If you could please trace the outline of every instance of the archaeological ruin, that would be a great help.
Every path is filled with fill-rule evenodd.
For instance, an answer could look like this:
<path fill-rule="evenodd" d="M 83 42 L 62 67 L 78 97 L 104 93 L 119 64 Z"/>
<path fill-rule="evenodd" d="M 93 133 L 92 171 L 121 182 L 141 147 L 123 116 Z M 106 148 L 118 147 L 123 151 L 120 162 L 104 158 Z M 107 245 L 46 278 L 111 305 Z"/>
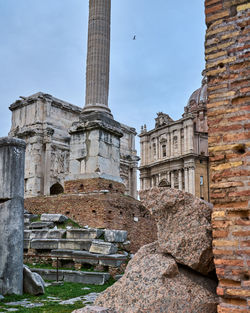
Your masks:
<path fill-rule="evenodd" d="M 11 105 L 12 123 L 9 138 L 0 138 L 0 237 L 0 294 L 13 293 L 22 294 L 22 260 L 24 247 L 25 260 L 46 260 L 53 264 L 70 265 L 79 270 L 86 263 L 96 269 L 109 270 L 98 275 L 61 269 L 60 278 L 75 279 L 103 284 L 111 276 L 124 275 L 96 299 L 93 306 L 86 307 L 75 312 L 138 313 L 142 312 L 167 313 L 245 313 L 250 312 L 250 259 L 249 255 L 250 229 L 249 155 L 250 144 L 249 119 L 250 115 L 249 52 L 250 7 L 249 0 L 205 0 L 206 29 L 205 48 L 206 65 L 202 86 L 191 95 L 182 117 L 175 122 L 167 113 L 159 112 L 155 120 L 155 128 L 149 131 L 144 125 L 141 130 L 140 197 L 141 201 L 137 200 L 136 174 L 139 160 L 135 147 L 135 128 L 120 123 L 114 119 L 108 104 L 109 76 L 111 0 L 89 0 L 88 49 L 87 54 L 85 107 L 81 108 L 41 92 L 22 98 Z M 56 271 L 36 269 L 36 273 L 55 279 Z M 79 224 L 79 227 L 60 228 L 61 220 Z M 25 209 L 23 230 L 23 201 Z M 18 235 L 18 241 L 11 240 Z M 26 145 L 24 170 L 24 150 Z"/>

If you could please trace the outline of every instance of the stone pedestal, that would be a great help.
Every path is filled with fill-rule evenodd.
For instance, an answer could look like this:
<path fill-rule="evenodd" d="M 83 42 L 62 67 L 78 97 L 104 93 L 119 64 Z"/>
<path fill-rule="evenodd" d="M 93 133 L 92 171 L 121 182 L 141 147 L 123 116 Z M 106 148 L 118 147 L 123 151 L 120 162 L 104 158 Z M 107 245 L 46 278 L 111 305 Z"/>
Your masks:
<path fill-rule="evenodd" d="M 0 222 L 0 294 L 22 294 L 23 290 L 23 220 L 24 208 L 23 204 L 24 190 L 24 167 L 25 143 L 23 140 L 7 137 L 0 138 Z"/>
<path fill-rule="evenodd" d="M 120 173 L 120 138 L 123 136 L 120 124 L 111 118 L 106 113 L 96 111 L 98 112 L 83 113 L 80 117 L 79 122 L 74 123 L 70 129 L 71 140 L 70 143 L 70 161 L 69 170 L 70 174 L 68 178 L 70 180 L 89 178 L 96 178 L 101 177 L 103 178 L 121 182 Z"/>

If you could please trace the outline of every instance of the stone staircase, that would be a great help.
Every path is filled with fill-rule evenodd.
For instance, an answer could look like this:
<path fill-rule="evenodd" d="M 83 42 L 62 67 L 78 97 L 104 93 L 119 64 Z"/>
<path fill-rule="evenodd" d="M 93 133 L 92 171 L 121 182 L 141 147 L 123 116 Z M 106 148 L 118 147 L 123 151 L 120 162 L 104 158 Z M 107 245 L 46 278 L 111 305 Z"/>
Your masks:
<path fill-rule="evenodd" d="M 64 281 L 76 281 L 80 282 L 102 284 L 112 276 L 122 273 L 129 259 L 129 254 L 123 249 L 130 244 L 127 240 L 127 232 L 120 230 L 110 230 L 91 228 L 87 227 L 83 228 L 74 228 L 67 226 L 63 230 L 62 225 L 67 221 L 67 217 L 59 214 L 42 214 L 39 221 L 33 221 L 39 217 L 26 212 L 24 215 L 24 259 L 29 262 L 44 262 L 51 263 L 53 267 L 71 268 L 73 267 L 77 270 L 88 267 L 98 272 L 80 272 L 64 270 L 31 269 L 38 273 L 45 279 L 53 279 L 64 277 Z"/>

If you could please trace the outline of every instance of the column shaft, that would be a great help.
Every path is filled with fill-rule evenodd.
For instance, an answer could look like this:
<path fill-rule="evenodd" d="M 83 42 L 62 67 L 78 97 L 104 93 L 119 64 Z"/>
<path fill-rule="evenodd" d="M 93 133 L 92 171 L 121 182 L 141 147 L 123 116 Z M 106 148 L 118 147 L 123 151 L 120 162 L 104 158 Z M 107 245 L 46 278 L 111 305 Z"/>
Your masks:
<path fill-rule="evenodd" d="M 86 68 L 86 91 L 84 111 L 96 110 L 110 112 L 108 105 L 109 82 L 110 52 L 110 26 L 111 4 L 111 0 L 89 0 L 89 12 L 88 35 L 87 65 Z"/>

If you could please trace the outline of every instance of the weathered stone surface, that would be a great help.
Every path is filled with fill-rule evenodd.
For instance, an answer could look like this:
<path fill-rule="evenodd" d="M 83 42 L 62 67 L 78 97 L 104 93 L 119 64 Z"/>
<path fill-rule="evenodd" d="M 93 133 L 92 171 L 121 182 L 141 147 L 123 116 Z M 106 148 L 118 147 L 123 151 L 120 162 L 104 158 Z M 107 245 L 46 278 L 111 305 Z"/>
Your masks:
<path fill-rule="evenodd" d="M 195 272 L 184 267 L 179 266 L 171 256 L 162 254 L 157 243 L 153 243 L 141 248 L 129 263 L 124 275 L 117 282 L 102 293 L 96 300 L 94 304 L 113 309 L 120 313 L 124 313 L 131 312 L 136 313 L 143 312 L 166 313 L 216 313 L 217 299 L 215 292 L 216 286 L 215 282 L 198 274 Z"/>
<path fill-rule="evenodd" d="M 24 169 L 25 141 L 9 137 L 0 138 L 0 290 L 1 294 L 22 294 L 23 290 L 23 213 L 24 209 L 23 205 L 24 185 Z"/>
<path fill-rule="evenodd" d="M 61 249 L 65 249 L 80 250 L 84 250 L 88 251 L 90 248 L 92 241 L 91 239 L 60 239 L 59 242 L 58 248 Z"/>
<path fill-rule="evenodd" d="M 23 287 L 24 293 L 29 293 L 27 294 L 35 295 L 44 294 L 44 288 L 45 284 L 42 278 L 39 274 L 31 272 L 31 271 L 25 264 L 23 267 Z"/>
<path fill-rule="evenodd" d="M 25 230 L 24 233 L 24 238 L 27 239 L 60 239 L 66 234 L 66 230 L 58 229 L 51 229 L 49 230 Z"/>
<path fill-rule="evenodd" d="M 48 250 L 57 249 L 58 247 L 58 239 L 34 239 L 30 241 L 30 247 L 31 249 L 44 250 Z"/>
<path fill-rule="evenodd" d="M 127 231 L 119 230 L 105 230 L 105 241 L 110 242 L 125 242 L 127 239 Z"/>
<path fill-rule="evenodd" d="M 94 253 L 103 254 L 107 255 L 116 253 L 117 251 L 117 246 L 113 244 L 112 243 L 95 240 L 94 240 L 91 245 L 89 252 Z"/>
<path fill-rule="evenodd" d="M 103 285 L 110 277 L 110 273 L 98 272 L 87 272 L 79 271 L 63 270 L 59 270 L 58 272 L 58 276 L 59 280 L 62 280 L 68 282 L 73 282 L 87 284 Z M 45 280 L 56 280 L 57 278 L 57 271 L 53 269 L 32 269 L 33 272 L 37 273 L 42 276 Z"/>
<path fill-rule="evenodd" d="M 45 214 L 45 213 L 41 215 L 41 221 L 48 222 L 54 222 L 61 223 L 66 221 L 67 219 L 68 221 L 68 217 L 65 216 L 61 214 Z"/>
<path fill-rule="evenodd" d="M 163 252 L 171 254 L 177 262 L 188 266 L 197 271 L 205 275 L 214 269 L 212 246 L 211 219 L 212 205 L 204 201 L 199 199 L 188 193 L 176 189 L 166 188 L 152 188 L 152 189 L 140 192 L 141 201 L 151 212 L 157 222 L 159 245 Z"/>
<path fill-rule="evenodd" d="M 67 232 L 66 237 L 69 239 L 94 239 L 98 238 L 102 235 L 104 231 L 100 229 L 90 228 L 86 229 L 73 229 L 67 230 Z"/>
<path fill-rule="evenodd" d="M 87 306 L 81 309 L 74 310 L 72 313 L 117 313 L 113 310 L 97 306 Z"/>
<path fill-rule="evenodd" d="M 52 222 L 33 222 L 30 224 L 30 228 L 33 229 L 37 229 L 50 228 L 54 227 L 54 223 Z"/>

